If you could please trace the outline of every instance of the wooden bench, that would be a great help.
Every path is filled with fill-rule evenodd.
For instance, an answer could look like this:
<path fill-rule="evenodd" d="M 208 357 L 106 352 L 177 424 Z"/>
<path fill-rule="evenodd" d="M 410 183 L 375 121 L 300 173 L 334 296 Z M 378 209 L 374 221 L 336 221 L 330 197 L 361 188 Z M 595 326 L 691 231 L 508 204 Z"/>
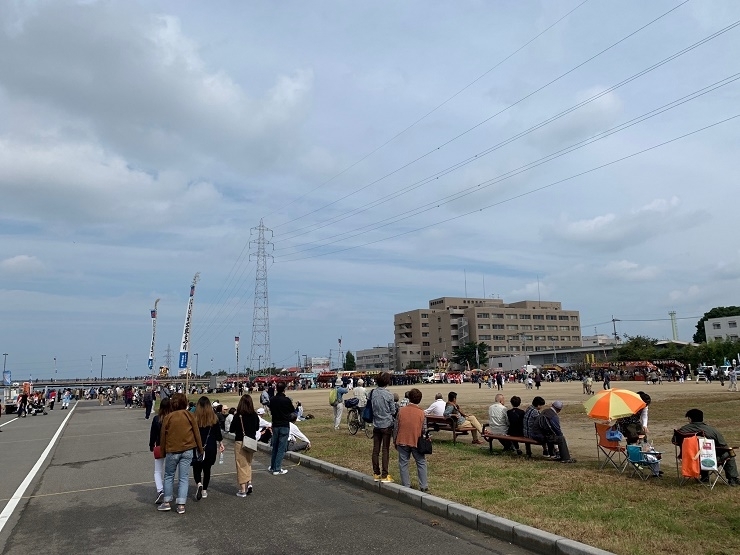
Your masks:
<path fill-rule="evenodd" d="M 489 452 L 493 454 L 493 440 L 499 440 L 522 443 L 526 445 L 527 456 L 531 458 L 531 445 L 542 445 L 542 443 L 533 439 L 521 436 L 512 436 L 500 434 L 494 434 L 484 430 L 482 438 L 489 443 Z"/>
<path fill-rule="evenodd" d="M 453 444 L 456 444 L 456 438 L 460 435 L 466 435 L 476 429 L 472 426 L 458 426 L 456 417 L 448 417 L 427 415 L 427 428 L 435 432 L 440 430 L 451 431 L 453 435 Z M 482 424 L 484 433 L 488 424 Z"/>

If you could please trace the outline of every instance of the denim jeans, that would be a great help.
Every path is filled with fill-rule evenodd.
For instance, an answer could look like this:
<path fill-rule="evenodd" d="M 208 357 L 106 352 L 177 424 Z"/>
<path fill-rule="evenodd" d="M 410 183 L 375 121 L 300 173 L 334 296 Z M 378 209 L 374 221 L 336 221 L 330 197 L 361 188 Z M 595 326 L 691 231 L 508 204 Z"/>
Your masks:
<path fill-rule="evenodd" d="M 404 487 L 411 487 L 409 471 L 410 456 L 412 455 L 416 463 L 419 486 L 420 489 L 428 489 L 427 476 L 427 468 L 425 455 L 421 454 L 414 448 L 404 445 L 397 445 L 399 466 L 401 482 Z"/>
<path fill-rule="evenodd" d="M 280 471 L 282 468 L 282 462 L 286 451 L 290 431 L 289 427 L 273 427 L 272 445 L 271 464 L 272 472 Z"/>
<path fill-rule="evenodd" d="M 174 481 L 176 470 L 178 474 L 178 488 L 176 502 L 179 505 L 185 505 L 188 493 L 189 478 L 190 468 L 193 456 L 193 449 L 180 453 L 166 453 L 164 473 L 164 502 L 172 502 L 174 495 Z"/>

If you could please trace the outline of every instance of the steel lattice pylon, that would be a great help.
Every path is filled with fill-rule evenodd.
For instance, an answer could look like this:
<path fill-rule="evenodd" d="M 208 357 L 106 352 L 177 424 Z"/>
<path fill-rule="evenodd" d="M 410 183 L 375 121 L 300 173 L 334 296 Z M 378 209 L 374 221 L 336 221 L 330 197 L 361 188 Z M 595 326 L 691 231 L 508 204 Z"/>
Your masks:
<path fill-rule="evenodd" d="M 250 358 L 250 367 L 253 370 L 267 367 L 271 364 L 270 345 L 269 316 L 267 273 L 267 259 L 273 256 L 267 252 L 268 248 L 273 249 L 273 243 L 264 237 L 268 232 L 272 237 L 272 231 L 265 227 L 261 219 L 259 226 L 250 230 L 257 233 L 256 241 L 250 240 L 250 248 L 256 244 L 257 253 L 250 253 L 250 261 L 255 257 L 257 264 L 254 297 L 253 325 Z"/>

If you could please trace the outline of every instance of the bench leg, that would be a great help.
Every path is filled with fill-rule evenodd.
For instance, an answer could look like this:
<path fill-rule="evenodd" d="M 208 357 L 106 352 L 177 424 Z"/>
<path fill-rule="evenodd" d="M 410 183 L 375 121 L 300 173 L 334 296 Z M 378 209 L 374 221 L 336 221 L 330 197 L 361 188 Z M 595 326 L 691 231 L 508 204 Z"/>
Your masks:
<path fill-rule="evenodd" d="M 525 449 L 527 458 L 532 458 L 531 444 L 527 443 Z"/>

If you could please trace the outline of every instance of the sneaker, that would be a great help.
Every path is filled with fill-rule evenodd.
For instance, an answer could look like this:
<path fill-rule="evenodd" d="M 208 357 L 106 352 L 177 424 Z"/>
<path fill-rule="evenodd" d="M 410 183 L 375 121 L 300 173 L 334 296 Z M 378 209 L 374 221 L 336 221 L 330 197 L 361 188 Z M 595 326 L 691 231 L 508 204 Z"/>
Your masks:
<path fill-rule="evenodd" d="M 157 508 L 158 511 L 170 511 L 171 509 L 170 503 L 168 502 L 162 502 Z"/>
<path fill-rule="evenodd" d="M 253 487 L 250 483 L 249 485 L 248 483 L 246 491 L 246 495 L 251 495 L 253 492 Z"/>
<path fill-rule="evenodd" d="M 381 477 L 380 482 L 387 483 L 393 482 L 393 480 L 390 474 L 389 474 L 385 477 Z"/>
<path fill-rule="evenodd" d="M 185 512 L 185 506 L 183 505 L 178 505 L 176 511 L 179 514 L 184 514 Z"/>
<path fill-rule="evenodd" d="M 207 492 L 207 490 L 203 490 L 202 493 L 202 498 L 206 498 L 208 497 Z"/>
<path fill-rule="evenodd" d="M 236 497 L 245 498 L 247 495 L 247 493 L 242 491 L 237 491 L 236 495 L 238 496 Z"/>
<path fill-rule="evenodd" d="M 424 493 L 428 493 L 428 488 L 420 488 L 420 492 Z"/>
<path fill-rule="evenodd" d="M 381 479 L 380 475 L 378 474 L 373 474 L 373 478 L 375 482 L 379 482 Z"/>
<path fill-rule="evenodd" d="M 287 473 L 288 472 L 287 469 L 281 469 L 281 470 L 273 472 L 273 475 L 283 475 Z"/>
<path fill-rule="evenodd" d="M 159 491 L 156 498 L 155 503 L 156 504 L 158 505 L 162 503 L 164 499 L 164 495 L 163 491 Z"/>
<path fill-rule="evenodd" d="M 194 497 L 195 501 L 199 501 L 202 497 L 203 489 L 202 483 L 198 483 L 197 486 L 196 492 Z"/>
<path fill-rule="evenodd" d="M 269 471 L 267 472 L 272 472 L 272 468 L 270 465 L 267 470 Z"/>

